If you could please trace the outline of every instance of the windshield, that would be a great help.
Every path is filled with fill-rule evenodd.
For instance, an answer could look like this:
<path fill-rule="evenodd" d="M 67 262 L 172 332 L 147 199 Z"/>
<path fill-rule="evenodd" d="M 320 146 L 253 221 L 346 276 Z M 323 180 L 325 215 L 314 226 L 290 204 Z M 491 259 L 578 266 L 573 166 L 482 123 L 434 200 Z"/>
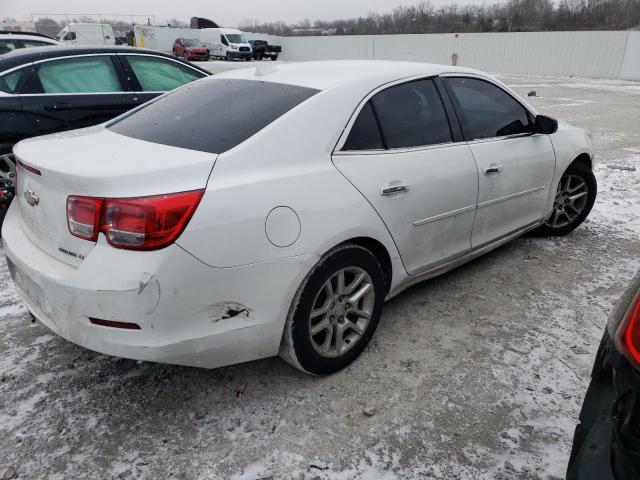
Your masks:
<path fill-rule="evenodd" d="M 201 45 L 201 44 L 198 40 L 194 39 L 185 39 L 184 41 L 184 45 L 190 47 L 197 47 Z"/>
<path fill-rule="evenodd" d="M 130 137 L 155 143 L 211 153 L 222 153 L 240 144 L 298 105 L 316 94 L 317 90 L 291 85 L 253 80 L 223 79 L 207 79 L 194 82 L 148 104 L 141 109 L 113 121 L 108 127 L 113 132 Z"/>
<path fill-rule="evenodd" d="M 229 42 L 232 43 L 236 44 L 241 43 L 247 43 L 245 36 L 241 34 L 226 34 L 226 36 Z"/>

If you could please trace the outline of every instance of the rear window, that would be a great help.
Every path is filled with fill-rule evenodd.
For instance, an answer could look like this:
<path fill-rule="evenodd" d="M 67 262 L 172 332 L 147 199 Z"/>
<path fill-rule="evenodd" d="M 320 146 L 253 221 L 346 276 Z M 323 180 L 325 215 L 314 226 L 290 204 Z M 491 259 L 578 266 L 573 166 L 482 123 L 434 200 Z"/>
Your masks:
<path fill-rule="evenodd" d="M 192 83 L 152 102 L 140 109 L 120 117 L 107 127 L 113 132 L 134 138 L 155 143 L 212 153 L 222 153 L 240 144 L 298 105 L 316 94 L 319 90 L 284 84 L 251 80 L 225 79 L 207 79 Z"/>

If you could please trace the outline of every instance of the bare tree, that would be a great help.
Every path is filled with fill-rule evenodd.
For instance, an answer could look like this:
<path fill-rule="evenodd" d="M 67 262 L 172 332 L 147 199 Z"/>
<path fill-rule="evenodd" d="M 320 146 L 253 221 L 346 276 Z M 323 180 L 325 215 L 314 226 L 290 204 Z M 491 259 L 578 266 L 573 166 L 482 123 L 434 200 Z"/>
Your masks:
<path fill-rule="evenodd" d="M 317 34 L 318 30 L 333 32 L 339 35 L 419 33 L 478 32 L 501 31 L 538 31 L 561 30 L 626 29 L 640 26 L 640 0 L 560 0 L 556 6 L 552 0 L 506 0 L 505 2 L 490 4 L 469 4 L 464 6 L 450 5 L 435 8 L 428 0 L 413 6 L 403 6 L 397 7 L 386 13 L 370 13 L 366 16 L 332 21 L 317 21 L 312 23 L 307 19 L 292 26 L 281 22 L 272 23 L 244 22 L 242 28 L 251 26 L 249 30 L 277 35 L 306 34 Z"/>

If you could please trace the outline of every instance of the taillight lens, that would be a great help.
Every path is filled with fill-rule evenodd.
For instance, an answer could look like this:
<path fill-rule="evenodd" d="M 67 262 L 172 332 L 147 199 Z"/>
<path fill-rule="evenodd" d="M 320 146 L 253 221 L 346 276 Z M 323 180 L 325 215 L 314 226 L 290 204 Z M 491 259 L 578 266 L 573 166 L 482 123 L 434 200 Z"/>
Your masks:
<path fill-rule="evenodd" d="M 74 235 L 85 240 L 96 241 L 100 230 L 100 221 L 103 201 L 102 199 L 76 196 L 70 196 L 67 201 L 67 218 L 69 231 Z"/>
<path fill-rule="evenodd" d="M 627 313 L 617 335 L 616 343 L 623 353 L 636 367 L 640 367 L 640 294 Z"/>
<path fill-rule="evenodd" d="M 151 250 L 161 248 L 171 243 L 181 234 L 196 208 L 202 196 L 202 191 L 191 192 L 134 199 L 107 199 L 105 205 L 106 220 L 104 230 L 108 240 L 111 245 L 125 248 Z"/>
<path fill-rule="evenodd" d="M 99 232 L 104 232 L 108 241 L 113 247 L 136 250 L 155 250 L 163 248 L 173 243 L 183 231 L 201 200 L 204 191 L 195 191 L 147 197 L 120 199 L 99 199 L 72 196 L 68 198 L 67 206 L 70 232 L 74 235 L 85 239 L 95 241 Z M 85 226 L 83 220 L 93 220 L 91 229 Z M 94 211 L 89 208 L 92 202 L 96 202 Z M 95 234 L 89 237 L 89 232 Z M 97 216 L 90 215 L 97 212 Z"/>

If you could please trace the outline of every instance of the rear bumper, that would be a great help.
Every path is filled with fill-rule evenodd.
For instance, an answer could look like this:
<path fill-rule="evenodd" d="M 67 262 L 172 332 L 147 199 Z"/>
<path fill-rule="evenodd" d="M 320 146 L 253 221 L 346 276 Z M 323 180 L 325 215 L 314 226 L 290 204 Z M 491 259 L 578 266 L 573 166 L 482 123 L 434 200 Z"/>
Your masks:
<path fill-rule="evenodd" d="M 567 474 L 567 480 L 636 480 L 640 469 L 640 459 L 632 453 L 640 451 L 640 438 L 637 434 L 640 426 L 637 421 L 640 416 L 640 401 L 633 398 L 640 395 L 640 377 L 636 371 L 631 368 L 627 361 L 616 352 L 609 335 L 605 334 L 597 357 L 592 381 L 590 385 L 581 411 L 580 422 L 576 429 L 572 451 Z"/>
<path fill-rule="evenodd" d="M 206 266 L 177 245 L 155 252 L 133 252 L 113 249 L 102 238 L 78 268 L 71 267 L 43 252 L 23 233 L 19 210 L 14 204 L 9 210 L 2 231 L 6 255 L 18 293 L 37 319 L 60 336 L 83 347 L 105 354 L 140 360 L 211 368 L 273 356 L 277 354 L 289 305 L 306 270 L 316 260 L 307 256 L 241 267 L 221 269 Z M 94 325 L 89 318 L 138 324 L 141 330 L 125 330 Z"/>

